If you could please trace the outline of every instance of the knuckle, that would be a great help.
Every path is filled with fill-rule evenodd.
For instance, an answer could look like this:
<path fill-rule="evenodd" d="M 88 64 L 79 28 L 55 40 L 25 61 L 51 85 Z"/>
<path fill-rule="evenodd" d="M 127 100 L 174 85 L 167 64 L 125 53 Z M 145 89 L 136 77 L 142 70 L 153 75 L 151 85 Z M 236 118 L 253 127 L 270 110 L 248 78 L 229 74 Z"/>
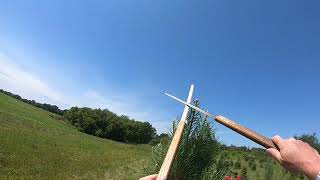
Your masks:
<path fill-rule="evenodd" d="M 305 144 L 306 143 L 300 140 L 295 141 L 301 144 Z"/>
<path fill-rule="evenodd" d="M 276 135 L 271 138 L 274 140 L 279 138 L 279 135 Z"/>
<path fill-rule="evenodd" d="M 297 140 L 293 137 L 289 138 L 290 141 L 294 141 Z"/>

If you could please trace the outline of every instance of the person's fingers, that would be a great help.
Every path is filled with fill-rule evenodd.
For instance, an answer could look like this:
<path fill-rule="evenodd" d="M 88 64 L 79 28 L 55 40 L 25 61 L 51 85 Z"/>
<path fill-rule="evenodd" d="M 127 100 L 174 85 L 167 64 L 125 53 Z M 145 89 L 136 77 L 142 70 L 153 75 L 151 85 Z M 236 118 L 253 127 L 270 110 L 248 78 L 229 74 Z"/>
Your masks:
<path fill-rule="evenodd" d="M 306 142 L 299 140 L 295 141 L 300 144 L 308 144 Z"/>
<path fill-rule="evenodd" d="M 282 162 L 282 158 L 280 152 L 276 149 L 272 148 L 268 148 L 270 149 L 267 149 L 267 153 L 276 160 L 280 163 Z"/>
<path fill-rule="evenodd" d="M 157 174 L 153 174 L 153 175 L 146 176 L 139 179 L 140 180 L 156 180 L 157 176 Z"/>
<path fill-rule="evenodd" d="M 284 142 L 284 141 L 279 135 L 275 135 L 277 136 L 272 137 L 272 140 L 275 145 L 280 149 L 282 149 Z"/>
<path fill-rule="evenodd" d="M 292 137 L 287 140 L 291 141 L 293 141 L 297 140 L 293 137 Z"/>

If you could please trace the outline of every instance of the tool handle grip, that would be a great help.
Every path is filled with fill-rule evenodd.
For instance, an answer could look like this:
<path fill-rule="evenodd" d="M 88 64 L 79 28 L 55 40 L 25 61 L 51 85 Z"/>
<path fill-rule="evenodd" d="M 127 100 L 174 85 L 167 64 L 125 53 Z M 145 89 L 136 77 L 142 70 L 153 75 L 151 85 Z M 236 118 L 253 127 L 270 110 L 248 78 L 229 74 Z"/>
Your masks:
<path fill-rule="evenodd" d="M 217 116 L 215 116 L 215 120 L 220 123 L 229 128 L 246 137 L 257 143 L 266 148 L 274 148 L 279 150 L 279 149 L 272 141 L 272 140 L 258 133 L 237 123 L 229 119 L 219 115 Z"/>
<path fill-rule="evenodd" d="M 170 145 L 165 158 L 162 165 L 157 177 L 157 180 L 167 179 L 169 175 L 170 171 L 172 165 L 178 149 L 181 139 L 183 134 L 184 128 L 186 124 L 184 121 L 180 121 L 177 128 Z"/>
<path fill-rule="evenodd" d="M 189 110 L 189 106 L 186 106 L 185 104 L 184 110 L 182 114 L 181 118 L 170 145 L 166 155 L 159 172 L 156 180 L 163 180 L 168 179 L 171 167 L 175 158 L 181 140 L 183 135 L 185 125 L 186 125 Z M 187 100 L 187 104 L 191 102 L 194 88 L 194 85 L 191 85 L 188 96 Z"/>

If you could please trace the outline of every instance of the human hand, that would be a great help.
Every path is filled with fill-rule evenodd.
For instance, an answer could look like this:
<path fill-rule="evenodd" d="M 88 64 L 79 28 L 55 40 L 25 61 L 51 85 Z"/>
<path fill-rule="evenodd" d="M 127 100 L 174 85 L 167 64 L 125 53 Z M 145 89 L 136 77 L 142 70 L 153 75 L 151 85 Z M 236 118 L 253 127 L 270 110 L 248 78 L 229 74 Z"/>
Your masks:
<path fill-rule="evenodd" d="M 301 171 L 308 176 L 310 180 L 314 180 L 318 174 L 320 170 L 320 156 L 317 151 L 308 144 L 302 141 L 291 138 L 285 140 L 277 135 L 272 138 L 273 143 L 279 148 L 279 150 L 272 148 L 267 149 L 267 153 L 280 163 L 283 167 L 291 171 Z"/>
<path fill-rule="evenodd" d="M 153 174 L 153 175 L 146 176 L 139 179 L 140 180 L 156 180 L 157 176 L 157 174 Z"/>

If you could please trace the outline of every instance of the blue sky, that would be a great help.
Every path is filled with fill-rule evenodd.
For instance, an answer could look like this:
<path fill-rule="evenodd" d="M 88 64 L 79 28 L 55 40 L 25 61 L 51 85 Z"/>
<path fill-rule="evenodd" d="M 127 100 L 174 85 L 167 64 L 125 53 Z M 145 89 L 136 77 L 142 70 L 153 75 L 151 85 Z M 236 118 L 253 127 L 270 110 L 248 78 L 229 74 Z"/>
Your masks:
<path fill-rule="evenodd" d="M 133 118 L 151 122 L 159 132 L 166 132 L 170 126 L 170 122 L 182 113 L 183 106 L 163 95 L 164 91 L 185 99 L 191 84 L 195 84 L 194 98 L 199 98 L 203 107 L 211 112 L 226 116 L 263 134 L 270 137 L 276 134 L 286 137 L 298 134 L 315 132 L 319 134 L 320 80 L 320 46 L 319 1 L 215 1 L 211 0 L 193 1 L 110 0 L 106 1 L 0 1 L 0 87 L 38 101 L 56 104 L 63 108 L 77 105 L 99 108 L 107 108 L 119 114 L 126 114 Z M 228 144 L 254 146 L 252 142 L 215 123 L 219 139 Z"/>

